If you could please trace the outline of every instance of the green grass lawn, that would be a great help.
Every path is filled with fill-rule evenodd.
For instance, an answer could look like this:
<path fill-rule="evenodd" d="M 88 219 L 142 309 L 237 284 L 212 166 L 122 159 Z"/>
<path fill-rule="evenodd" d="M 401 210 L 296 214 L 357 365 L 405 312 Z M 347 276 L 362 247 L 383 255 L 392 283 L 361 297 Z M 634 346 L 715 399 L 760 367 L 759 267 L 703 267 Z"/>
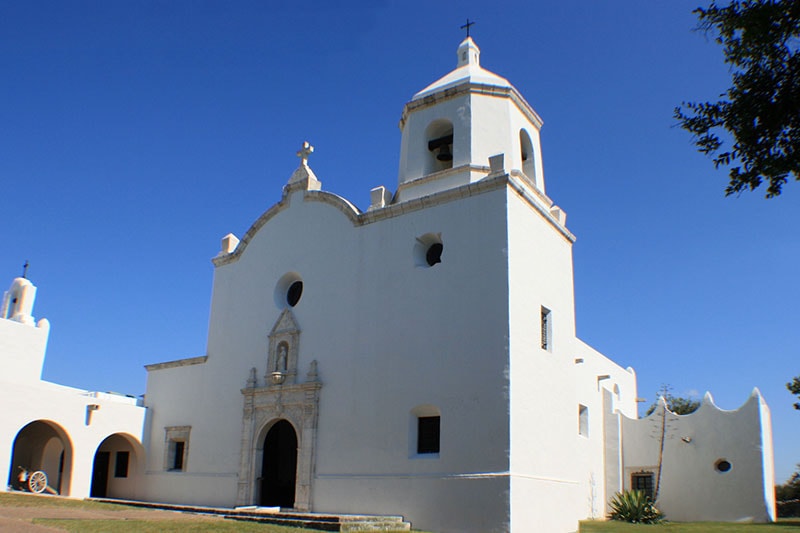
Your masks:
<path fill-rule="evenodd" d="M 653 525 L 631 524 L 615 521 L 584 521 L 580 523 L 579 533 L 609 533 L 613 532 L 658 533 L 761 533 L 800 533 L 800 519 L 782 519 L 775 523 L 759 524 L 705 522 L 682 523 L 670 522 Z"/>
<path fill-rule="evenodd" d="M 171 533 L 194 532 L 237 533 L 309 533 L 315 530 L 241 521 L 218 519 L 210 520 L 188 514 L 181 520 L 174 520 L 126 518 L 114 519 L 105 518 L 87 519 L 70 517 L 70 511 L 75 510 L 114 512 L 131 511 L 142 512 L 143 508 L 116 504 L 112 504 L 42 495 L 20 494 L 0 492 L 0 507 L 19 508 L 49 508 L 64 509 L 64 518 L 35 518 L 29 521 L 38 525 L 51 527 L 74 533 Z"/>
<path fill-rule="evenodd" d="M 117 511 L 134 509 L 134 507 L 114 504 L 110 504 L 43 495 L 37 495 L 26 493 L 0 492 L 0 506 L 17 507 L 46 507 L 101 510 L 108 511 Z"/>

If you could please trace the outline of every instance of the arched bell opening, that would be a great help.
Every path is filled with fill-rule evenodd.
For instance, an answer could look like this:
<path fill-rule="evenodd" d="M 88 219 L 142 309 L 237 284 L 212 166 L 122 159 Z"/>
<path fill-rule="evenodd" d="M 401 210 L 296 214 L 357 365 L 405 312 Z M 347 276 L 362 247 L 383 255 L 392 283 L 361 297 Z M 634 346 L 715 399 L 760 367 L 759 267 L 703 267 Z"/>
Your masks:
<path fill-rule="evenodd" d="M 294 508 L 295 504 L 297 473 L 298 440 L 296 431 L 291 423 L 284 419 L 279 419 L 270 426 L 263 439 L 263 444 L 259 454 L 261 459 L 260 472 L 260 477 L 257 482 L 258 505 L 268 507 Z"/>
<path fill-rule="evenodd" d="M 14 489 L 65 495 L 69 495 L 72 478 L 73 448 L 72 442 L 64 429 L 53 421 L 37 420 L 26 425 L 19 431 L 14 439 L 11 464 L 7 484 Z M 34 472 L 42 472 L 47 478 L 36 476 L 37 485 L 33 490 L 29 481 Z"/>
<path fill-rule="evenodd" d="M 432 122 L 426 129 L 426 133 L 425 138 L 426 140 L 425 175 L 448 169 L 453 167 L 453 125 L 449 120 L 443 119 L 439 119 Z"/>
<path fill-rule="evenodd" d="M 521 129 L 519 133 L 520 141 L 520 149 L 522 165 L 522 171 L 534 185 L 538 187 L 537 178 L 535 168 L 535 155 L 532 141 L 528 133 L 525 129 Z"/>
<path fill-rule="evenodd" d="M 94 456 L 90 496 L 100 498 L 134 499 L 138 497 L 144 466 L 144 449 L 141 443 L 133 436 L 122 433 L 116 433 L 105 438 L 98 447 Z"/>

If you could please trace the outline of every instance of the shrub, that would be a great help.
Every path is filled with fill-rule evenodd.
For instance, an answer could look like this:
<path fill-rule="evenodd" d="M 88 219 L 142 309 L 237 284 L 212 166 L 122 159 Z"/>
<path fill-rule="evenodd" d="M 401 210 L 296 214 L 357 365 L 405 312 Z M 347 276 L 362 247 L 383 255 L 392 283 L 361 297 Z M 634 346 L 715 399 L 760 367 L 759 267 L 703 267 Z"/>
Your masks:
<path fill-rule="evenodd" d="M 615 494 L 610 503 L 611 511 L 609 518 L 613 520 L 623 521 L 633 523 L 651 524 L 660 522 L 665 518 L 659 510 L 655 508 L 654 503 L 647 497 L 643 491 L 637 490 L 631 490 Z"/>

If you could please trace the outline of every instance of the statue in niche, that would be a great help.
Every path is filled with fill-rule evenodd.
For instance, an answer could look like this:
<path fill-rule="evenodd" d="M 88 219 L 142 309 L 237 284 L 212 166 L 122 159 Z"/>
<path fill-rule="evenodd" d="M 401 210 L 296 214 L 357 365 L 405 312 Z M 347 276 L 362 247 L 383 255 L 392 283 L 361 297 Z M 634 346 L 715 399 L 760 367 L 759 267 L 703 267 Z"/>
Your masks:
<path fill-rule="evenodd" d="M 278 347 L 278 353 L 276 358 L 275 371 L 277 372 L 286 373 L 287 369 L 288 347 L 286 343 L 280 343 Z"/>

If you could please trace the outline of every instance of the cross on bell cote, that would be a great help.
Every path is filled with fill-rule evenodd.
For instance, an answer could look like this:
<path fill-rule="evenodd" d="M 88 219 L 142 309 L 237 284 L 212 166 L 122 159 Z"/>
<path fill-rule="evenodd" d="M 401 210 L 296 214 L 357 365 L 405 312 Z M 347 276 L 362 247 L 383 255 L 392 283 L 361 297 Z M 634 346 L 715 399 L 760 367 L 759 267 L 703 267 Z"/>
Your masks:
<path fill-rule="evenodd" d="M 304 167 L 308 165 L 308 159 L 310 154 L 314 152 L 314 148 L 308 141 L 304 141 L 303 145 L 296 155 L 301 159 L 301 163 Z"/>
<path fill-rule="evenodd" d="M 321 190 L 321 184 L 308 165 L 308 159 L 310 154 L 314 152 L 314 147 L 306 140 L 300 149 L 295 154 L 301 159 L 301 163 L 291 176 L 284 190 L 287 193 L 293 190 Z"/>

